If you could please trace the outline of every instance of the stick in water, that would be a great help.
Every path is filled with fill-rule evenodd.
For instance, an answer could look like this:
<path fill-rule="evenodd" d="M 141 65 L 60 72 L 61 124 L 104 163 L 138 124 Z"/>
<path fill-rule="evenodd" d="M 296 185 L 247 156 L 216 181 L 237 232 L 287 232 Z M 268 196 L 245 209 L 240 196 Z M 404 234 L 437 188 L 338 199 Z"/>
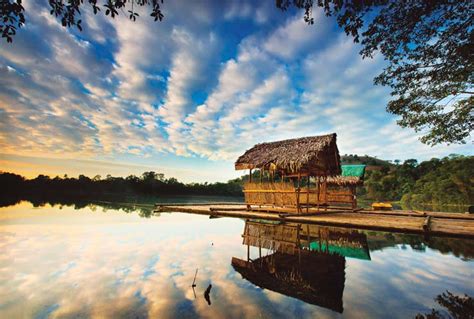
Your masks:
<path fill-rule="evenodd" d="M 195 282 L 198 271 L 198 269 L 197 267 L 195 274 L 192 286 L 193 288 L 197 286 L 196 285 Z"/>

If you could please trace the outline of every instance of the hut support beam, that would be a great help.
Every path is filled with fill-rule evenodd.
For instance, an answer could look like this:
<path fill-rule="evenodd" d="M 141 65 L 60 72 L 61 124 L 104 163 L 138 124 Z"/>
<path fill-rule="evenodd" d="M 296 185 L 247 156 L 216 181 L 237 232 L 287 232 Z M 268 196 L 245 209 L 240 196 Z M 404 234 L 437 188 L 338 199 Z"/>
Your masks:
<path fill-rule="evenodd" d="M 309 211 L 309 200 L 310 184 L 310 176 L 308 176 L 307 179 L 307 186 L 306 203 L 306 213 L 310 212 Z"/>

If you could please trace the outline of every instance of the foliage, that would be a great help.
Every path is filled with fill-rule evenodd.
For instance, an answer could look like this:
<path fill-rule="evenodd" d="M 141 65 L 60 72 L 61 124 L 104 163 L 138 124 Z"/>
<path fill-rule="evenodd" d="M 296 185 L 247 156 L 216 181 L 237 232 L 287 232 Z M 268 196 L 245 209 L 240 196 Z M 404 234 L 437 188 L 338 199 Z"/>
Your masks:
<path fill-rule="evenodd" d="M 22 27 L 25 23 L 24 8 L 21 0 L 2 0 L 0 3 L 0 33 L 4 39 L 6 39 L 8 43 L 12 43 L 12 38 L 16 33 L 17 28 Z"/>
<path fill-rule="evenodd" d="M 115 177 L 108 175 L 104 180 L 99 176 L 92 178 L 82 175 L 77 178 L 71 178 L 66 176 L 51 178 L 49 176 L 39 175 L 36 178 L 28 180 L 18 174 L 6 173 L 0 173 L 0 184 L 2 188 L 0 198 L 4 201 L 19 197 L 25 199 L 31 198 L 36 199 L 45 198 L 50 199 L 56 197 L 59 199 L 68 196 L 75 199 L 82 198 L 90 198 L 99 199 L 121 194 L 150 196 L 169 195 L 210 195 L 233 196 L 242 196 L 242 179 L 231 180 L 226 183 L 195 183 L 185 184 L 180 182 L 175 178 L 165 178 L 164 174 L 152 172 L 145 172 L 139 177 L 132 175 L 125 177 Z"/>
<path fill-rule="evenodd" d="M 451 292 L 447 291 L 435 297 L 436 302 L 443 307 L 446 308 L 449 314 L 448 316 L 444 316 L 439 310 L 432 309 L 430 313 L 423 315 L 424 314 L 419 314 L 414 318 L 419 319 L 442 319 L 446 318 L 461 319 L 470 319 L 474 318 L 474 299 L 467 295 L 461 296 L 453 295 Z"/>
<path fill-rule="evenodd" d="M 404 161 L 403 164 L 397 165 L 388 164 L 380 167 L 380 170 L 367 171 L 363 189 L 360 190 L 359 195 L 368 199 L 377 200 L 401 200 L 405 203 L 448 204 L 470 204 L 474 203 L 474 157 L 470 156 L 465 156 L 451 155 L 440 160 L 436 158 L 420 163 L 413 159 Z"/>
<path fill-rule="evenodd" d="M 474 128 L 474 2 L 465 0 L 423 0 L 397 1 L 381 0 L 347 1 L 335 0 L 320 0 L 313 3 L 313 0 L 277 0 L 277 6 L 285 10 L 292 5 L 305 10 L 305 20 L 310 24 L 314 24 L 314 19 L 310 17 L 313 6 L 319 7 L 327 16 L 335 16 L 340 27 L 362 45 L 360 53 L 363 57 L 373 57 L 378 51 L 383 55 L 388 64 L 381 74 L 374 79 L 375 83 L 390 87 L 392 98 L 387 107 L 388 111 L 402 117 L 398 122 L 402 127 L 411 127 L 426 134 L 420 139 L 425 143 L 429 144 L 465 142 Z"/>
<path fill-rule="evenodd" d="M 474 157 L 454 155 L 440 159 L 435 158 L 419 163 L 415 159 L 406 160 L 402 164 L 396 165 L 368 156 L 346 155 L 342 159 L 354 163 L 372 163 L 372 169 L 366 172 L 364 186 L 359 188 L 358 193 L 359 199 L 378 200 L 400 200 L 408 204 L 424 203 L 429 204 L 474 204 Z M 242 184 L 249 179 L 248 175 L 224 183 L 220 182 L 212 183 L 191 183 L 185 184 L 172 177 L 166 178 L 163 174 L 150 171 L 144 173 L 140 176 L 115 177 L 108 175 L 104 179 L 98 175 L 92 178 L 82 175 L 77 178 L 63 177 L 50 178 L 49 176 L 41 175 L 29 180 L 19 175 L 5 172 L 0 174 L 0 203 L 9 203 L 21 199 L 30 199 L 40 201 L 44 199 L 62 199 L 66 197 L 74 199 L 113 199 L 120 195 L 160 196 L 165 195 L 201 195 L 224 196 L 242 196 Z M 254 171 L 252 177 L 254 181 L 259 181 L 261 177 L 259 171 Z M 274 181 L 279 181 L 280 177 L 276 176 Z M 269 175 L 263 178 L 268 179 Z"/>
<path fill-rule="evenodd" d="M 360 156 L 356 154 L 345 154 L 341 156 L 341 162 L 343 165 L 346 164 L 362 164 L 370 166 L 376 165 L 377 166 L 382 166 L 389 165 L 389 162 L 378 158 L 366 155 Z"/>
<path fill-rule="evenodd" d="M 114 18 L 121 13 L 128 15 L 130 20 L 135 21 L 140 16 L 136 11 L 136 7 L 147 7 L 150 11 L 150 16 L 156 21 L 161 21 L 164 17 L 162 12 L 163 0 L 69 0 L 49 0 L 50 14 L 54 16 L 61 21 L 62 26 L 67 27 L 76 27 L 82 32 L 81 10 L 87 5 L 90 7 L 95 15 L 101 12 L 110 17 Z M 17 28 L 21 28 L 25 23 L 24 8 L 21 4 L 23 0 L 2 0 L 0 7 L 0 32 L 7 41 L 11 43 L 16 32 Z"/>

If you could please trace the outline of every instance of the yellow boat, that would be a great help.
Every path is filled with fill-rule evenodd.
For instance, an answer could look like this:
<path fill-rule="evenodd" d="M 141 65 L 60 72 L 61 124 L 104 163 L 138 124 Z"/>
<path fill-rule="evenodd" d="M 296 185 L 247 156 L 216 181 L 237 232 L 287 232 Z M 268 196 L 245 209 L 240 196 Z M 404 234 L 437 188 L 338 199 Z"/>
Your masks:
<path fill-rule="evenodd" d="M 373 210 L 392 210 L 393 207 L 392 206 L 390 203 L 376 202 L 371 205 Z"/>

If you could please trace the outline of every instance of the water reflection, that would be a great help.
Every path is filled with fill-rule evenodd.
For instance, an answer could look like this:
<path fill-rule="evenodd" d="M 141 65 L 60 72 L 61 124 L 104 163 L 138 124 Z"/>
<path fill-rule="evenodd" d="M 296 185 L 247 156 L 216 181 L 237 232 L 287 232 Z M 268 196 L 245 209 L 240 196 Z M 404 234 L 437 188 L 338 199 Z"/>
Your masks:
<path fill-rule="evenodd" d="M 474 288 L 468 279 L 473 277 L 474 262 L 469 260 L 474 242 L 446 239 L 426 241 L 420 237 L 292 224 L 263 224 L 257 220 L 248 221 L 226 218 L 210 219 L 206 216 L 164 213 L 158 218 L 140 218 L 137 213 L 125 213 L 123 208 L 115 209 L 94 204 L 78 210 L 71 206 L 44 206 L 39 208 L 24 203 L 0 210 L 0 318 L 71 317 L 129 318 L 175 318 L 179 317 L 234 318 L 287 318 L 291 317 L 310 318 L 374 318 L 387 316 L 405 318 L 428 312 L 437 306 L 435 296 L 447 290 L 456 295 L 474 295 Z M 198 267 L 195 283 L 196 287 L 191 287 Z"/>
<path fill-rule="evenodd" d="M 138 213 L 140 217 L 149 218 L 154 215 L 159 216 L 159 214 L 154 213 L 154 200 L 149 198 L 149 200 L 133 198 L 122 198 L 109 201 L 87 200 L 64 198 L 60 198 L 53 200 L 51 198 L 45 199 L 39 197 L 35 197 L 26 201 L 18 198 L 0 199 L 0 208 L 18 205 L 22 203 L 31 203 L 32 207 L 39 208 L 49 206 L 53 206 L 61 209 L 64 207 L 72 208 L 75 210 L 80 210 L 86 208 L 90 208 L 93 212 L 100 208 L 104 213 L 109 210 L 116 211 L 120 210 L 127 213 Z"/>
<path fill-rule="evenodd" d="M 312 244 L 316 242 L 313 237 L 308 225 L 307 233 L 303 234 L 301 225 L 277 225 L 268 223 L 246 221 L 243 236 L 243 244 L 247 246 L 247 260 L 243 260 L 236 257 L 232 257 L 232 265 L 245 279 L 262 288 L 268 289 L 303 301 L 312 304 L 324 307 L 339 312 L 343 311 L 342 297 L 344 288 L 345 274 L 345 258 L 338 254 L 330 253 L 327 249 L 323 251 L 321 244 L 321 235 L 315 240 L 319 240 L 318 251 L 312 250 Z M 250 259 L 250 247 L 258 247 L 259 257 L 255 259 Z M 262 256 L 262 248 L 266 249 L 267 253 Z"/>
<path fill-rule="evenodd" d="M 420 252 L 425 252 L 427 248 L 436 250 L 444 254 L 452 254 L 466 261 L 474 259 L 474 249 L 473 240 L 465 239 L 460 239 L 445 237 L 424 237 L 417 235 L 410 234 L 392 233 L 367 231 L 365 233 L 368 239 L 368 243 L 370 251 L 383 250 L 392 247 L 401 247 L 401 249 L 405 249 L 409 247 L 415 251 Z"/>
<path fill-rule="evenodd" d="M 247 260 L 232 257 L 232 265 L 245 279 L 262 288 L 268 289 L 303 301 L 342 313 L 343 309 L 343 293 L 344 289 L 346 257 L 370 260 L 370 255 L 366 235 L 355 230 L 331 228 L 313 225 L 291 224 L 280 224 L 275 222 L 246 220 L 243 233 L 243 245 L 247 246 Z M 258 248 L 258 258 L 251 259 L 251 247 Z"/>
<path fill-rule="evenodd" d="M 446 309 L 432 309 L 430 313 L 424 314 L 420 313 L 416 315 L 415 319 L 443 319 L 447 317 L 443 313 L 449 314 L 449 318 L 470 319 L 474 318 L 474 300 L 472 297 L 465 294 L 461 296 L 455 295 L 448 291 L 446 291 L 436 297 L 435 300 L 439 305 Z"/>
<path fill-rule="evenodd" d="M 124 195 L 119 197 L 112 195 L 102 200 L 96 200 L 78 197 L 52 196 L 50 193 L 47 197 L 38 195 L 33 196 L 29 196 L 27 200 L 22 197 L 4 197 L 0 196 L 0 208 L 14 206 L 23 203 L 31 203 L 32 206 L 39 208 L 47 206 L 53 206 L 61 208 L 64 207 L 71 207 L 76 210 L 80 210 L 85 208 L 89 208 L 94 211 L 100 208 L 103 212 L 107 212 L 108 210 L 117 211 L 119 210 L 128 213 L 138 213 L 140 217 L 148 218 L 161 215 L 153 210 L 156 202 L 165 203 L 198 203 L 221 202 L 239 202 L 243 199 L 239 197 L 221 196 L 170 196 L 162 197 L 154 196 L 148 197 L 128 196 Z"/>

